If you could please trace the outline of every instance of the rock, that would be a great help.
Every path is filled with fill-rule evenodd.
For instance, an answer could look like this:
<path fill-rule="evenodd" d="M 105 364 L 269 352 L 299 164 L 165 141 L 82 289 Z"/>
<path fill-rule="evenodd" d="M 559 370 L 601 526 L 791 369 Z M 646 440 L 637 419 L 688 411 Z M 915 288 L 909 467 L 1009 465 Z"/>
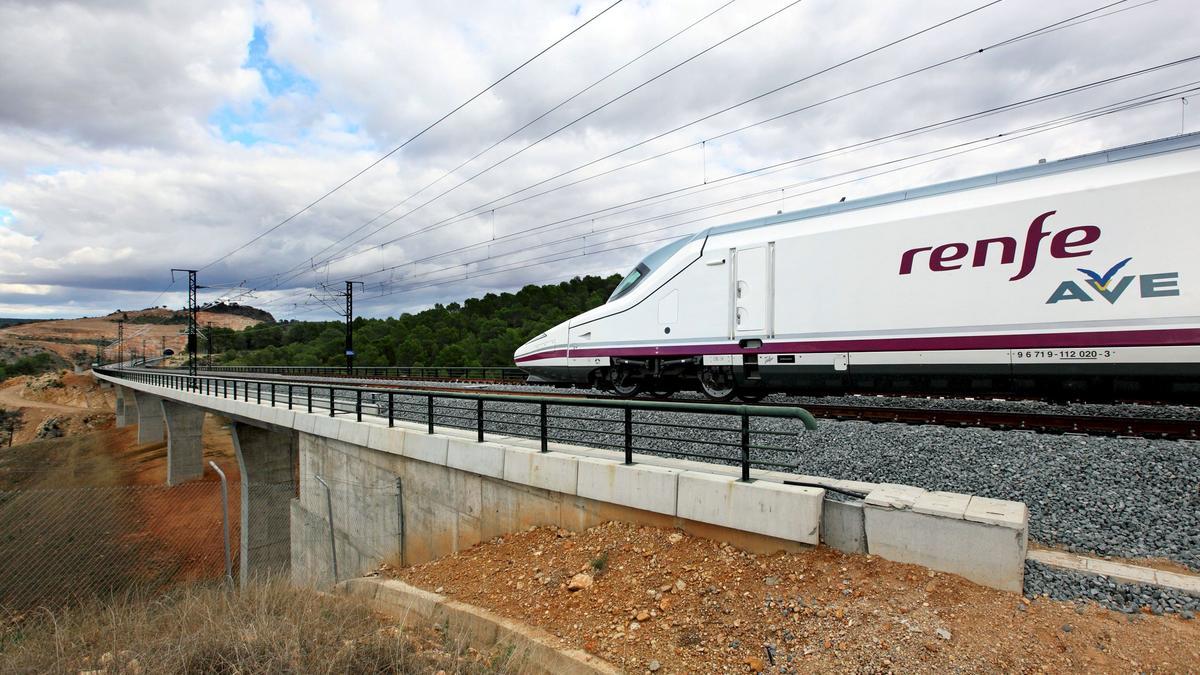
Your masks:
<path fill-rule="evenodd" d="M 937 636 L 941 639 L 946 640 L 950 640 L 952 636 L 951 632 L 946 629 L 942 628 L 938 628 L 936 631 Z"/>
<path fill-rule="evenodd" d="M 36 433 L 36 440 L 43 440 L 64 437 L 64 432 L 61 427 L 62 421 L 57 417 L 51 417 L 42 422 Z"/>
<path fill-rule="evenodd" d="M 99 663 L 103 666 L 107 666 L 112 664 L 115 660 L 115 655 L 111 652 L 104 652 L 99 659 Z"/>
<path fill-rule="evenodd" d="M 441 594 L 444 590 L 444 587 L 440 586 L 433 591 L 437 594 Z"/>
<path fill-rule="evenodd" d="M 661 663 L 657 660 L 652 660 L 647 664 L 647 668 L 651 673 L 656 672 L 661 669 Z"/>
<path fill-rule="evenodd" d="M 1073 626 L 1069 624 L 1064 624 L 1061 628 L 1063 632 L 1069 633 L 1073 631 Z"/>
<path fill-rule="evenodd" d="M 684 591 L 687 586 L 685 582 L 681 579 L 677 579 L 674 584 L 677 591 Z"/>
<path fill-rule="evenodd" d="M 643 622 L 647 621 L 650 617 L 650 613 L 645 610 L 640 610 L 635 617 L 638 622 Z"/>
<path fill-rule="evenodd" d="M 589 575 L 585 573 L 578 573 L 571 578 L 567 587 L 569 592 L 574 592 L 589 588 L 593 585 L 593 578 Z"/>
<path fill-rule="evenodd" d="M 777 586 L 780 582 L 779 577 L 769 576 L 764 579 L 764 584 L 767 586 Z"/>
<path fill-rule="evenodd" d="M 765 666 L 763 660 L 758 657 L 753 656 L 746 659 L 746 663 L 749 667 L 750 671 L 755 673 L 763 671 Z"/>
<path fill-rule="evenodd" d="M 1195 616 L 1194 612 L 1190 610 L 1185 610 L 1179 614 L 1185 620 L 1194 620 Z"/>
<path fill-rule="evenodd" d="M 669 535 L 668 540 L 671 544 L 675 544 L 680 542 L 684 536 L 681 534 L 676 532 Z"/>

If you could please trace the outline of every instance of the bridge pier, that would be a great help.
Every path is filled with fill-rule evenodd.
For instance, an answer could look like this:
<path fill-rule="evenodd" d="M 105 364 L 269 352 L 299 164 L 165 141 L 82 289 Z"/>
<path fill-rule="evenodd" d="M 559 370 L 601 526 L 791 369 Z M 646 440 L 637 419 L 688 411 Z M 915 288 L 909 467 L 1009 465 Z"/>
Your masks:
<path fill-rule="evenodd" d="M 134 398 L 136 402 L 138 431 L 137 444 L 155 443 L 163 440 L 165 429 L 162 408 L 160 404 L 161 398 L 135 389 Z"/>
<path fill-rule="evenodd" d="M 116 393 L 116 427 L 121 428 L 136 424 L 137 420 L 138 410 L 135 395 L 135 390 L 121 385 L 114 385 Z"/>
<path fill-rule="evenodd" d="M 233 437 L 241 478 L 240 579 L 243 586 L 253 578 L 286 574 L 290 571 L 291 553 L 290 504 L 295 492 L 293 465 L 298 449 L 296 432 L 289 429 L 268 429 L 236 421 L 232 425 Z"/>
<path fill-rule="evenodd" d="M 161 399 L 161 411 L 166 423 L 167 433 L 167 484 L 173 486 L 203 476 L 203 447 L 202 436 L 205 413 L 203 408 Z"/>

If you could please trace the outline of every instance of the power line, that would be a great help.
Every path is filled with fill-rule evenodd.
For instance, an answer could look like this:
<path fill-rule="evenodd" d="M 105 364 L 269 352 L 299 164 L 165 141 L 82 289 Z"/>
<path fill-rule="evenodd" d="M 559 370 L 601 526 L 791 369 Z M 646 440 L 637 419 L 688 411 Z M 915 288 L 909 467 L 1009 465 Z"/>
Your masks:
<path fill-rule="evenodd" d="M 759 168 L 747 170 L 700 185 L 693 185 L 688 188 L 702 187 L 706 190 L 724 186 L 718 183 L 801 163 L 805 163 L 927 132 L 941 129 L 1088 90 L 1200 60 L 1198 55 L 1125 73 L 1014 102 L 884 135 Z M 564 219 L 548 224 L 525 229 L 488 242 L 481 242 L 389 266 L 353 277 L 359 279 L 432 260 L 442 256 L 527 237 L 535 233 L 557 228 L 598 213 L 592 212 Z M 709 205 L 695 206 L 667 215 L 676 215 L 766 194 L 773 194 L 781 188 L 774 187 L 762 191 L 723 200 Z M 579 238 L 580 235 L 572 235 L 566 239 L 541 243 L 545 246 Z M 636 200 L 646 201 L 672 194 L 674 190 Z M 619 227 L 629 227 L 663 217 L 655 216 Z M 588 234 L 599 234 L 613 229 L 607 228 Z M 790 189 L 803 183 L 785 186 L 781 189 Z"/>
<path fill-rule="evenodd" d="M 620 170 L 641 164 L 694 147 L 698 143 L 692 142 L 676 148 L 525 197 L 501 204 L 499 202 L 664 137 L 806 80 L 820 73 L 814 73 L 735 104 L 701 117 L 519 189 L 414 231 L 375 245 L 370 249 L 328 258 L 319 263 L 326 265 L 354 258 L 375 248 L 389 245 L 471 217 L 486 209 L 504 208 L 614 173 Z M 1117 0 L 1094 9 L 1074 15 L 1047 25 L 935 63 L 809 105 L 741 127 L 740 131 L 881 86 L 998 48 L 1006 46 L 1065 27 L 1081 19 L 1129 1 Z M 889 44 L 896 44 L 985 8 L 995 3 L 988 3 L 966 13 L 938 23 Z M 407 215 L 407 213 L 342 249 L 344 251 L 390 226 Z M 826 72 L 862 57 L 861 55 L 819 71 Z M 885 46 L 870 50 L 876 53 Z"/>
<path fill-rule="evenodd" d="M 950 154 L 941 156 L 859 177 L 804 193 L 821 191 L 952 157 L 1105 116 L 1160 103 L 1176 101 L 1180 95 L 1200 91 L 1197 81 L 1050 120 L 1040 123 L 970 141 L 958 143 L 935 150 L 877 164 L 867 168 L 886 166 L 933 154 L 955 150 Z M 584 247 L 565 252 L 543 255 L 531 261 L 520 261 L 504 266 L 449 279 L 431 281 L 416 285 L 405 286 L 363 298 L 365 302 L 388 296 L 440 285 L 543 265 L 676 238 L 678 234 L 663 238 L 632 243 L 610 248 L 588 251 Z M 659 228 L 660 232 L 731 213 L 725 212 L 690 221 Z M 737 211 L 773 203 L 773 199 L 734 211 Z M 861 168 L 834 175 L 845 175 L 865 170 Z M 623 238 L 640 237 L 646 233 L 640 232 Z M 1192 87 L 1184 92 L 1176 91 L 1182 87 Z"/>
<path fill-rule="evenodd" d="M 420 137 L 457 112 L 493 88 L 505 81 L 511 76 L 621 3 L 624 0 L 615 0 L 614 2 L 534 55 L 427 126 L 355 174 L 304 207 L 231 251 L 201 267 L 200 272 L 226 259 L 270 234 L 318 204 Z"/>

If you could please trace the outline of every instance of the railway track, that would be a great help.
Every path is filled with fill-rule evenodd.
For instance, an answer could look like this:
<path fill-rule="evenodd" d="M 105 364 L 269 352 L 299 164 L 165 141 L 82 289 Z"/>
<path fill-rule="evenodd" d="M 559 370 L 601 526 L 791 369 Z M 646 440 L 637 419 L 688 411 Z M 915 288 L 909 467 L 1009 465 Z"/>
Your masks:
<path fill-rule="evenodd" d="M 911 405 L 892 405 L 803 403 L 803 407 L 819 418 L 847 421 L 986 428 L 1009 431 L 1025 431 L 1043 433 L 1096 435 L 1176 440 L 1200 440 L 1200 420 L 1145 416 L 1092 415 L 999 410 L 923 408 Z M 397 384 L 409 380 L 429 382 L 428 378 L 400 378 L 381 375 L 354 378 L 382 388 L 400 388 L 418 391 L 438 391 L 464 393 L 478 392 L 480 389 L 453 385 L 473 385 L 508 386 L 519 384 L 508 379 L 479 378 L 438 380 L 445 382 L 445 386 L 422 384 Z M 261 373 L 252 375 L 221 373 L 221 376 L 238 375 L 247 379 L 323 382 L 346 379 L 345 375 L 302 376 Z M 553 396 L 568 398 L 609 398 L 603 395 L 572 392 L 554 392 Z M 506 391 L 509 394 L 546 396 L 545 392 Z M 764 402 L 748 404 L 754 406 L 777 406 L 781 404 Z"/>

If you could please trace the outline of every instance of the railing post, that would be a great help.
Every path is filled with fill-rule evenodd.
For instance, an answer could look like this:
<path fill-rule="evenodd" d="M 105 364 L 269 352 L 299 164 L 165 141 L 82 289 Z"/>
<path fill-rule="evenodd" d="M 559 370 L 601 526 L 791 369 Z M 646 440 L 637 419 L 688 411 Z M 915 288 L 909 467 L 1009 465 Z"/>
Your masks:
<path fill-rule="evenodd" d="M 310 384 L 307 388 L 307 412 L 312 414 L 313 410 L 313 388 Z"/>
<path fill-rule="evenodd" d="M 432 394 L 427 396 L 427 407 L 428 429 L 429 434 L 434 434 L 434 403 Z"/>
<path fill-rule="evenodd" d="M 287 406 L 288 410 L 292 410 L 293 406 L 293 385 L 289 382 L 287 392 Z"/>
<path fill-rule="evenodd" d="M 233 400 L 236 401 L 238 396 L 237 380 L 232 380 L 233 386 Z"/>
<path fill-rule="evenodd" d="M 388 427 L 394 427 L 394 395 L 391 391 L 388 394 Z"/>
<path fill-rule="evenodd" d="M 356 421 L 361 422 L 362 420 L 362 391 L 357 389 L 356 390 Z"/>
<path fill-rule="evenodd" d="M 624 408 L 624 430 L 625 442 L 624 446 L 625 454 L 625 464 L 629 465 L 633 463 L 633 434 L 632 411 L 631 407 Z"/>
<path fill-rule="evenodd" d="M 547 404 L 543 401 L 540 405 L 540 434 L 541 452 L 548 452 L 548 427 Z"/>
<path fill-rule="evenodd" d="M 270 404 L 273 409 L 276 405 L 276 387 L 273 381 L 270 387 Z"/>
<path fill-rule="evenodd" d="M 741 415 L 741 465 L 742 473 L 741 480 L 744 482 L 750 482 L 750 421 L 748 412 L 743 411 Z"/>
<path fill-rule="evenodd" d="M 484 442 L 484 399 L 478 399 L 476 407 L 477 417 L 477 441 L 481 443 Z"/>
<path fill-rule="evenodd" d="M 336 413 L 335 398 L 335 388 L 331 386 L 329 389 L 329 397 L 330 417 L 334 417 Z"/>
<path fill-rule="evenodd" d="M 256 382 L 256 403 L 261 404 L 262 400 L 261 393 L 261 382 Z"/>

